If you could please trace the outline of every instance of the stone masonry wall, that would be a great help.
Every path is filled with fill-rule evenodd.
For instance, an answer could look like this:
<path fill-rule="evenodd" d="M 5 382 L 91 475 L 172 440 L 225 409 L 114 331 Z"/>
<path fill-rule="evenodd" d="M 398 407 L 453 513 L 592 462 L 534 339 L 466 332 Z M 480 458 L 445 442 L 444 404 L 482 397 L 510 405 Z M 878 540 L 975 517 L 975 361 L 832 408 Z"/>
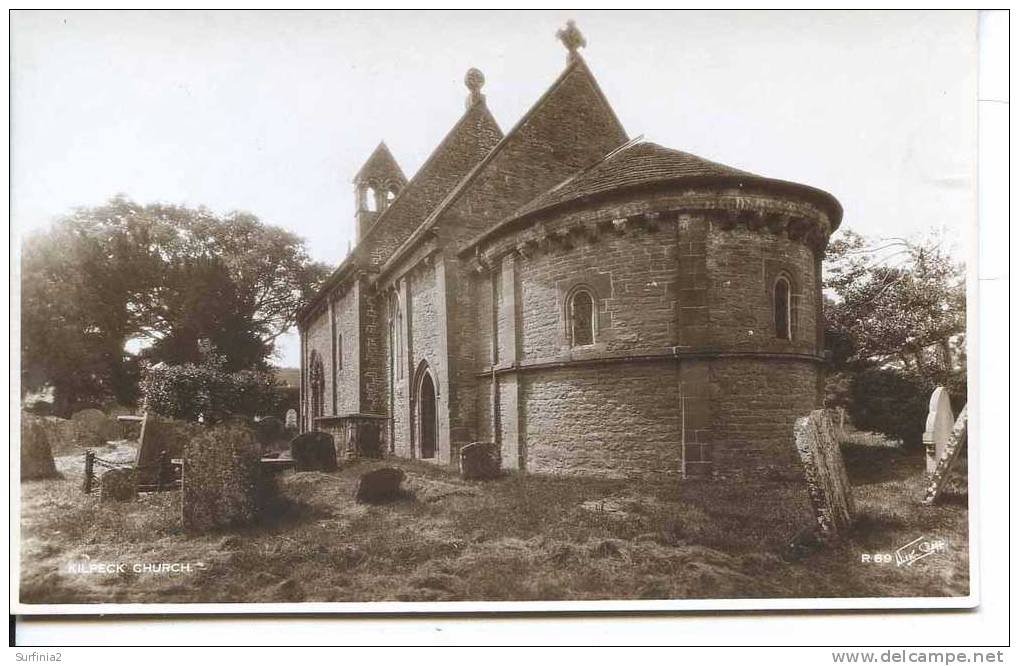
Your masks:
<path fill-rule="evenodd" d="M 724 474 L 740 471 L 754 472 L 770 468 L 789 470 L 799 469 L 799 463 L 794 445 L 793 428 L 796 419 L 819 407 L 818 389 L 823 369 L 811 361 L 727 358 L 714 360 L 711 364 L 710 376 L 713 423 L 713 449 L 716 473 Z"/>
<path fill-rule="evenodd" d="M 681 443 L 678 375 L 673 361 L 648 363 L 614 364 L 609 366 L 575 367 L 523 374 L 522 399 L 526 405 L 525 434 L 527 470 L 540 473 L 620 477 L 653 474 L 678 474 L 681 466 Z"/>
<path fill-rule="evenodd" d="M 816 275 L 814 254 L 807 245 L 760 230 L 751 230 L 744 227 L 722 230 L 713 225 L 707 234 L 705 247 L 709 286 L 706 296 L 709 306 L 711 344 L 721 349 L 809 353 L 817 353 L 817 311 L 816 294 L 820 276 Z M 775 335 L 773 300 L 773 287 L 779 275 L 786 275 L 791 282 L 792 340 L 781 340 Z"/>
<path fill-rule="evenodd" d="M 678 264 L 675 224 L 652 230 L 637 230 L 625 234 L 603 233 L 594 242 L 579 239 L 571 249 L 557 249 L 520 263 L 520 295 L 524 320 L 522 328 L 522 360 L 527 361 L 601 352 L 630 353 L 667 348 L 676 343 L 676 299 L 675 286 Z M 571 290 L 581 285 L 593 291 L 597 313 L 597 327 L 593 348 L 571 351 L 567 335 L 566 300 Z"/>

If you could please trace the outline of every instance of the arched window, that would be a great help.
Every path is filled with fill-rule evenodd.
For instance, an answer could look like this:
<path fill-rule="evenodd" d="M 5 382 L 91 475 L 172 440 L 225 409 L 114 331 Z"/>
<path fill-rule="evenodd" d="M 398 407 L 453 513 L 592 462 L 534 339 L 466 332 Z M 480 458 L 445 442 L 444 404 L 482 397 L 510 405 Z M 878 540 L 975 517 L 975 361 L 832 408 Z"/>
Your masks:
<path fill-rule="evenodd" d="M 571 346 L 576 347 L 594 344 L 595 326 L 594 318 L 595 314 L 594 297 L 588 288 L 581 287 L 573 291 L 568 299 L 567 304 L 568 332 Z"/>
<path fill-rule="evenodd" d="M 325 391 L 324 370 L 321 358 L 317 351 L 312 351 L 310 359 L 309 367 L 311 398 L 311 415 L 313 419 L 324 415 L 324 397 Z"/>
<path fill-rule="evenodd" d="M 776 279 L 773 290 L 773 297 L 774 319 L 776 337 L 785 340 L 791 340 L 791 288 L 789 280 L 785 276 L 781 276 Z"/>

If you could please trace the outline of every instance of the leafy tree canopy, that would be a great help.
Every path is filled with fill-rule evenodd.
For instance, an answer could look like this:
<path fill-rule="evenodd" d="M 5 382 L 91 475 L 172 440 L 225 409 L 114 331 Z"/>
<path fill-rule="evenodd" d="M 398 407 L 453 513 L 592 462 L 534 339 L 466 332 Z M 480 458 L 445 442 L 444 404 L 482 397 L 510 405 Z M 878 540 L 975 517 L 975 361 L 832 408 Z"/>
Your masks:
<path fill-rule="evenodd" d="M 301 239 L 286 230 L 264 223 L 250 213 L 236 212 L 221 216 L 206 209 L 162 204 L 141 205 L 119 195 L 100 207 L 77 209 L 47 230 L 27 238 L 22 250 L 23 384 L 27 391 L 51 384 L 63 409 L 113 399 L 127 404 L 136 398 L 140 358 L 176 365 L 201 360 L 200 344 L 206 340 L 223 358 L 225 372 L 264 366 L 277 337 L 294 324 L 296 314 L 327 274 L 327 267 L 309 259 Z M 124 350 L 128 340 L 140 340 L 144 349 L 137 357 Z"/>

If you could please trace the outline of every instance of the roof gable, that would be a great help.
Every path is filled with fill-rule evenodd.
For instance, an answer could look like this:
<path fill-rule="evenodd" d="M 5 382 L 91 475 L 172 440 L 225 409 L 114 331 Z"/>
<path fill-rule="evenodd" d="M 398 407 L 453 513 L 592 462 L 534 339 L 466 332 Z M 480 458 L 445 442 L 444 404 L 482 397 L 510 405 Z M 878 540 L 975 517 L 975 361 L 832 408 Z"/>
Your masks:
<path fill-rule="evenodd" d="M 406 177 L 390 151 L 384 142 L 380 142 L 364 164 L 355 175 L 352 182 L 356 184 L 361 182 L 372 181 L 385 182 L 396 179 L 400 185 L 406 182 Z"/>
<path fill-rule="evenodd" d="M 358 245 L 357 254 L 373 265 L 381 264 L 421 225 L 428 215 L 471 170 L 496 146 L 504 135 L 483 100 L 471 106 L 438 145 L 422 166 L 375 222 Z"/>
<path fill-rule="evenodd" d="M 394 255 L 393 260 L 406 251 L 430 228 L 440 223 L 441 233 L 458 240 L 466 239 L 493 226 L 514 210 L 566 178 L 598 161 L 627 140 L 626 133 L 583 59 L 577 56 L 544 94 L 481 162 L 466 176 Z"/>

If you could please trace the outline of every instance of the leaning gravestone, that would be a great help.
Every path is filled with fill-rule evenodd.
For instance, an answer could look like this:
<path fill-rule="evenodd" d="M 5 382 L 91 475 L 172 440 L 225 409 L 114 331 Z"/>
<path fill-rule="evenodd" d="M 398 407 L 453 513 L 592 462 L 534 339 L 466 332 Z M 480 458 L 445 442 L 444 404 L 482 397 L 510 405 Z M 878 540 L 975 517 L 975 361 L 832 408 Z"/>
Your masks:
<path fill-rule="evenodd" d="M 950 402 L 948 391 L 943 387 L 937 387 L 932 394 L 929 404 L 929 409 L 923 439 L 926 456 L 926 472 L 929 476 L 934 473 L 938 463 L 948 446 L 955 420 Z"/>
<path fill-rule="evenodd" d="M 968 422 L 967 407 L 964 407 L 955 423 L 944 450 L 937 462 L 934 472 L 928 475 L 922 504 L 929 505 L 935 502 L 945 485 L 959 452 L 965 447 L 967 440 L 967 428 Z"/>
<path fill-rule="evenodd" d="M 97 409 L 89 408 L 74 413 L 71 418 L 75 429 L 75 443 L 79 446 L 85 448 L 93 448 L 105 446 L 108 441 L 119 438 L 120 432 L 119 426 L 103 412 Z"/>
<path fill-rule="evenodd" d="M 23 480 L 31 480 L 57 477 L 57 473 L 47 430 L 40 419 L 26 414 L 22 414 L 21 426 L 20 461 L 21 468 L 19 477 Z"/>
<path fill-rule="evenodd" d="M 297 423 L 298 415 L 296 410 L 291 408 L 286 412 L 285 417 L 285 429 L 292 429 L 297 428 Z"/>
<path fill-rule="evenodd" d="M 137 497 L 137 473 L 135 469 L 129 468 L 120 468 L 107 470 L 100 478 L 100 502 L 121 502 L 133 500 Z"/>
<path fill-rule="evenodd" d="M 500 451 L 493 442 L 473 442 L 461 448 L 459 455 L 459 470 L 462 478 L 470 480 L 483 480 L 497 478 L 500 473 Z"/>
<path fill-rule="evenodd" d="M 356 502 L 367 503 L 378 503 L 392 500 L 400 497 L 400 486 L 405 476 L 404 472 L 400 469 L 388 467 L 382 467 L 362 474 L 358 481 L 355 496 Z"/>
<path fill-rule="evenodd" d="M 794 427 L 795 445 L 802 463 L 809 496 L 817 523 L 824 538 L 837 537 L 853 523 L 855 510 L 851 489 L 832 421 L 828 412 L 824 410 L 815 410 L 805 417 L 797 419 Z"/>
<path fill-rule="evenodd" d="M 257 519 L 263 491 L 259 466 L 259 447 L 251 431 L 246 429 L 224 426 L 208 430 L 188 442 L 184 451 L 181 494 L 182 526 L 189 532 L 205 532 L 227 527 L 253 524 Z"/>
<path fill-rule="evenodd" d="M 328 433 L 317 431 L 312 431 L 297 436 L 290 444 L 291 457 L 294 461 L 294 466 L 297 471 L 333 471 L 337 469 L 337 459 L 333 437 Z"/>

